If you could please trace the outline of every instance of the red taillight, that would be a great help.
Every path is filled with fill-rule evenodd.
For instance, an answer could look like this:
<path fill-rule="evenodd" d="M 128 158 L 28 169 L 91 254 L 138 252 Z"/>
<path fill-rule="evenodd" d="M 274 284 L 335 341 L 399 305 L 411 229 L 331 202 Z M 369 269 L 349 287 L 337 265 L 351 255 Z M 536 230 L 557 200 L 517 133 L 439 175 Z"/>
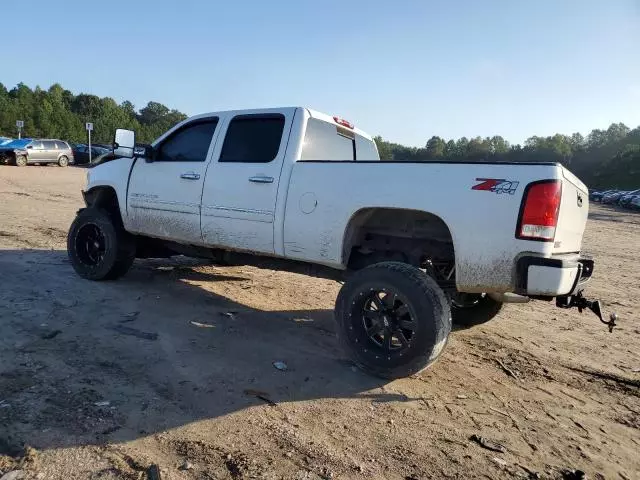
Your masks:
<path fill-rule="evenodd" d="M 348 121 L 339 117 L 335 116 L 333 118 L 336 123 L 340 125 L 350 129 L 354 129 L 354 125 Z"/>
<path fill-rule="evenodd" d="M 561 200 L 562 184 L 560 180 L 547 180 L 539 182 L 535 182 L 529 185 L 525 191 L 519 219 L 516 232 L 516 237 L 520 239 L 546 241 L 553 241 L 555 236 Z"/>

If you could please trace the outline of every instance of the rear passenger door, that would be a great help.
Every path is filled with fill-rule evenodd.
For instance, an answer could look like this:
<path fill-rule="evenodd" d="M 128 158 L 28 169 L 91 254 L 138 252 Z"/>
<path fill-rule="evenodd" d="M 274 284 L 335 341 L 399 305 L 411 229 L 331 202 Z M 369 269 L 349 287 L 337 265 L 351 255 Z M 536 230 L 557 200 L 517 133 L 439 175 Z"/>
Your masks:
<path fill-rule="evenodd" d="M 270 254 L 274 254 L 274 223 L 278 186 L 295 109 L 287 109 L 231 116 L 226 121 L 222 133 L 225 139 L 218 142 L 214 155 L 215 160 L 208 169 L 202 196 L 202 213 L 201 222 L 204 241 L 208 245 Z"/>

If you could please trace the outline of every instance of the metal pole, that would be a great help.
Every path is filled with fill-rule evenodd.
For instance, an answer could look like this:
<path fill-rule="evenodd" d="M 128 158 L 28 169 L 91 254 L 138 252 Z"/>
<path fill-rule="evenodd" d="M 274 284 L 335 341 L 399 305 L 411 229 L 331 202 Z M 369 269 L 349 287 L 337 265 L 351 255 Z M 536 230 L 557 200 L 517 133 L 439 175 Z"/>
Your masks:
<path fill-rule="evenodd" d="M 18 127 L 18 138 L 21 139 L 21 129 L 22 128 Z"/>
<path fill-rule="evenodd" d="M 90 164 L 92 160 L 91 141 L 91 131 L 89 128 L 88 133 L 88 148 L 89 162 Z"/>

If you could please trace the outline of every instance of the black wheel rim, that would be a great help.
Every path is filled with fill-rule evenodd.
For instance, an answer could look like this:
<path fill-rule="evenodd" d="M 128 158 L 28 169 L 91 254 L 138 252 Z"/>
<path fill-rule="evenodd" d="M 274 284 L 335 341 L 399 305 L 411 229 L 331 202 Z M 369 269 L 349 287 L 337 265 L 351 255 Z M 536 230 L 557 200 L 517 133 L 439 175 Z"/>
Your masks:
<path fill-rule="evenodd" d="M 416 334 L 417 323 L 406 300 L 396 292 L 387 289 L 371 291 L 361 306 L 362 326 L 369 341 L 386 353 L 401 353 L 409 348 Z"/>
<path fill-rule="evenodd" d="M 96 266 L 100 264 L 104 258 L 106 250 L 106 242 L 105 237 L 101 229 L 96 224 L 86 224 L 81 227 L 76 234 L 75 247 L 78 258 L 84 264 L 88 266 Z"/>

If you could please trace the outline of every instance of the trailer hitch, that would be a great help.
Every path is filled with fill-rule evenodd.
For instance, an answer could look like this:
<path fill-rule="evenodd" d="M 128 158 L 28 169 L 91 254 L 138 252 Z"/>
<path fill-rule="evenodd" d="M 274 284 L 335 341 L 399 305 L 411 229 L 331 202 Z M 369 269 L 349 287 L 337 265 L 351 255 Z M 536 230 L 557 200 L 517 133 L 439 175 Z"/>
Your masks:
<path fill-rule="evenodd" d="M 558 297 L 556 299 L 556 307 L 568 309 L 576 306 L 581 314 L 586 309 L 591 310 L 599 319 L 603 323 L 608 326 L 609 332 L 612 332 L 618 318 L 616 313 L 610 313 L 609 321 L 605 321 L 603 318 L 600 301 L 597 300 L 593 301 L 587 300 L 583 295 L 581 290 L 577 294 Z"/>

